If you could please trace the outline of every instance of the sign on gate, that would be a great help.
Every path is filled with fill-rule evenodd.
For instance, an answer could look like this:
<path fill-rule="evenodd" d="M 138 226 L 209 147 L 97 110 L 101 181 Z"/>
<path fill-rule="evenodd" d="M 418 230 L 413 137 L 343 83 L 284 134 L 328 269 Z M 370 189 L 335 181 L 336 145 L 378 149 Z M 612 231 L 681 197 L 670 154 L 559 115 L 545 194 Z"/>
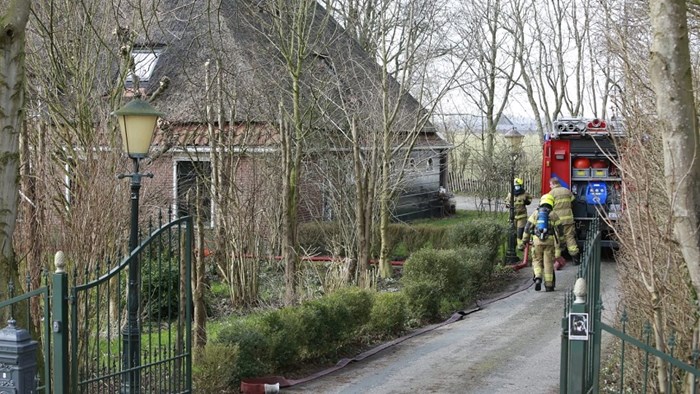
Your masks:
<path fill-rule="evenodd" d="M 569 313 L 569 340 L 579 340 L 588 341 L 588 313 Z"/>

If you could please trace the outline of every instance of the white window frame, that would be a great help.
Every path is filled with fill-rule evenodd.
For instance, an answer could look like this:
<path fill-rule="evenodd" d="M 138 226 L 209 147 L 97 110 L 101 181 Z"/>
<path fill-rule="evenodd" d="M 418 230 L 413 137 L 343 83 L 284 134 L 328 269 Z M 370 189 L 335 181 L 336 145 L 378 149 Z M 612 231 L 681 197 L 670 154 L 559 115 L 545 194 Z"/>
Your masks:
<path fill-rule="evenodd" d="M 141 48 L 132 50 L 131 56 L 134 62 L 134 67 L 135 73 L 139 80 L 144 82 L 148 82 L 152 75 L 161 54 L 163 50 L 156 48 Z M 126 78 L 126 82 L 134 82 L 133 74 L 130 70 Z"/>

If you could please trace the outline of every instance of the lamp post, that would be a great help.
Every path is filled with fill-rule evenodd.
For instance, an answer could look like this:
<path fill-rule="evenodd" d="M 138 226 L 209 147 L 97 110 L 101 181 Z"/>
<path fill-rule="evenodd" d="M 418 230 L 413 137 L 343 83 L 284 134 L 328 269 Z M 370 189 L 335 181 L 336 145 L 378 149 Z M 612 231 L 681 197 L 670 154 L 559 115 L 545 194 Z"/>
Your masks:
<path fill-rule="evenodd" d="M 511 163 L 509 183 L 510 190 L 509 211 L 509 230 L 508 243 L 505 258 L 505 264 L 511 264 L 516 263 L 519 259 L 516 252 L 516 237 L 517 231 L 515 225 L 514 188 L 515 168 L 515 164 L 519 156 L 523 138 L 524 136 L 518 132 L 516 128 L 514 127 L 506 133 L 504 137 L 510 142 L 510 163 Z"/>
<path fill-rule="evenodd" d="M 140 160 L 147 157 L 152 140 L 157 120 L 162 114 L 145 101 L 138 99 L 134 99 L 113 113 L 118 119 L 124 150 L 133 161 L 133 173 L 119 175 L 119 178 L 131 177 L 130 185 L 131 207 L 131 221 L 129 241 L 129 251 L 133 252 L 138 245 L 138 235 L 139 195 L 142 177 L 152 177 L 153 173 L 144 174 L 139 172 Z M 140 390 L 140 339 L 141 329 L 139 319 L 139 288 L 140 284 L 138 256 L 131 256 L 128 264 L 127 309 L 127 323 L 122 332 L 123 350 L 122 358 L 123 368 L 127 372 L 127 376 L 122 378 L 121 393 L 137 394 Z"/>

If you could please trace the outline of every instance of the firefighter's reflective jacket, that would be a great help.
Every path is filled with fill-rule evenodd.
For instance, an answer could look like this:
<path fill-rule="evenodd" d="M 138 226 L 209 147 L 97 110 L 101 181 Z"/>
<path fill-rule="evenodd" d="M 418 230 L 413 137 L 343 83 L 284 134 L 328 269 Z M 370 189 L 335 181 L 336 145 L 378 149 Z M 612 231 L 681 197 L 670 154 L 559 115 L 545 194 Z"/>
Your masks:
<path fill-rule="evenodd" d="M 556 186 L 549 191 L 549 193 L 554 199 L 554 203 L 553 210 L 557 215 L 559 219 L 559 224 L 564 225 L 575 223 L 572 211 L 572 203 L 575 198 L 570 190 L 561 186 Z"/>
<path fill-rule="evenodd" d="M 516 193 L 513 198 L 514 208 L 514 218 L 516 221 L 520 219 L 525 219 L 528 217 L 527 212 L 527 205 L 531 205 L 530 204 L 533 198 L 528 192 L 523 191 L 519 194 Z M 505 200 L 505 206 L 510 209 L 510 198 L 511 196 L 509 192 Z"/>

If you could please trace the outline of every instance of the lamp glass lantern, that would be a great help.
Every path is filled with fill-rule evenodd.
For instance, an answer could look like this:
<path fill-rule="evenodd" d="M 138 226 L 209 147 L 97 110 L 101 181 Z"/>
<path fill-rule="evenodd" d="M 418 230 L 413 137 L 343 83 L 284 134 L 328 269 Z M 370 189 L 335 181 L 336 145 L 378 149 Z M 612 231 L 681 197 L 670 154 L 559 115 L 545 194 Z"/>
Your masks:
<path fill-rule="evenodd" d="M 520 151 L 524 137 L 524 135 L 518 132 L 516 128 L 514 127 L 507 132 L 504 136 L 510 144 L 511 152 L 512 154 L 516 154 Z"/>
<path fill-rule="evenodd" d="M 157 110 L 146 101 L 139 99 L 134 99 L 113 113 L 118 118 L 124 150 L 132 159 L 140 159 L 147 156 L 153 137 L 157 121 L 163 114 Z"/>

